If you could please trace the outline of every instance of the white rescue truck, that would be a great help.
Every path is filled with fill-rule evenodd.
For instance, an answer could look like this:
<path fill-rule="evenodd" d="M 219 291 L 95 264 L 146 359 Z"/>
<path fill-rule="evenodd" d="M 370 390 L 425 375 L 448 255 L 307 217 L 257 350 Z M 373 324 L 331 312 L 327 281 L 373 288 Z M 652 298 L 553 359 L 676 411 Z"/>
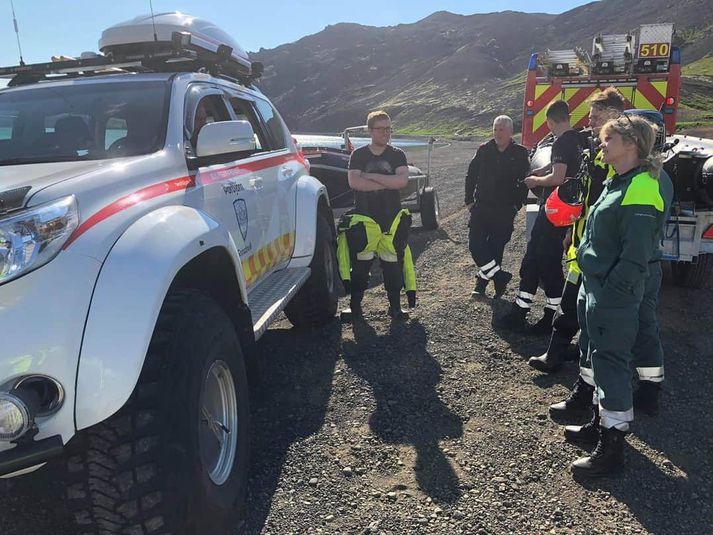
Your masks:
<path fill-rule="evenodd" d="M 138 18 L 105 30 L 99 43 L 101 54 L 87 54 L 78 59 L 0 69 L 10 84 L 0 95 L 0 476 L 18 475 L 36 469 L 55 456 L 65 459 L 68 499 L 82 533 L 229 533 L 244 519 L 249 425 L 246 361 L 261 335 L 282 310 L 296 327 L 320 326 L 335 316 L 337 301 L 334 223 L 325 186 L 309 175 L 309 168 L 277 111 L 252 83 L 262 70 L 228 35 L 206 21 L 176 12 Z"/>

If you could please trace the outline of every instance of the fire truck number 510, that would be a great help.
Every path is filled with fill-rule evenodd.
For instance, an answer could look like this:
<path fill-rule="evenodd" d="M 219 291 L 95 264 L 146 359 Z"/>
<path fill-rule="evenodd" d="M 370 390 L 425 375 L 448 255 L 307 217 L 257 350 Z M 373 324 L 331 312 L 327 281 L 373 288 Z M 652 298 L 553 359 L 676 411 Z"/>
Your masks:
<path fill-rule="evenodd" d="M 641 44 L 639 50 L 639 57 L 667 57 L 670 51 L 670 47 L 669 43 L 648 43 L 644 44 Z"/>

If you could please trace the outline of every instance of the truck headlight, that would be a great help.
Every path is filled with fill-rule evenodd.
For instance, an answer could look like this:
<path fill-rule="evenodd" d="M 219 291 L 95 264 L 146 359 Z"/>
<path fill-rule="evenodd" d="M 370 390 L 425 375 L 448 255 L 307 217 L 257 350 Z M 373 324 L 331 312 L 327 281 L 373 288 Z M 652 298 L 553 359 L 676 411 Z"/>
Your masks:
<path fill-rule="evenodd" d="M 58 252 L 79 223 L 79 215 L 75 196 L 68 196 L 52 202 L 37 206 L 5 218 L 0 219 L 0 285 L 50 261 Z"/>
<path fill-rule="evenodd" d="M 16 440 L 25 434 L 33 426 L 33 416 L 29 407 L 21 397 L 9 392 L 0 392 L 0 442 Z"/>

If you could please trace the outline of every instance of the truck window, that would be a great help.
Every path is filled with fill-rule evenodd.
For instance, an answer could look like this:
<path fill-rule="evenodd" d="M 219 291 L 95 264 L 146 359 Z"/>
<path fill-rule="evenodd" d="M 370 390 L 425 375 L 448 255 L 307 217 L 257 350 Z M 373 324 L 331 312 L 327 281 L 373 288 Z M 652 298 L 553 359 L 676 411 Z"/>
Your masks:
<path fill-rule="evenodd" d="M 284 126 L 282 121 L 273 108 L 270 103 L 261 99 L 256 99 L 255 103 L 258 111 L 266 126 L 268 135 L 270 137 L 272 149 L 275 150 L 283 149 L 287 146 Z"/>
<path fill-rule="evenodd" d="M 255 135 L 256 148 L 257 152 L 275 150 L 266 134 L 264 126 L 259 119 L 251 102 L 234 96 L 229 97 L 230 104 L 236 116 L 236 120 L 247 120 L 253 128 Z"/>
<path fill-rule="evenodd" d="M 203 97 L 198 103 L 192 115 L 187 118 L 187 123 L 188 129 L 191 133 L 191 144 L 195 147 L 199 132 L 205 124 L 230 120 L 230 116 L 228 111 L 221 96 L 216 94 Z"/>
<path fill-rule="evenodd" d="M 64 161 L 96 160 L 153 153 L 161 148 L 165 140 L 168 86 L 164 81 L 138 81 L 107 84 L 99 83 L 84 83 L 68 86 L 40 86 L 19 91 L 4 91 L 0 96 L 0 165 L 23 164 Z M 111 122 L 110 117 L 120 117 L 124 128 L 115 128 L 120 123 Z"/>
<path fill-rule="evenodd" d="M 128 132 L 128 127 L 126 119 L 119 117 L 111 117 L 107 120 L 105 134 L 105 149 L 108 150 L 111 145 L 118 140 L 127 136 Z"/>

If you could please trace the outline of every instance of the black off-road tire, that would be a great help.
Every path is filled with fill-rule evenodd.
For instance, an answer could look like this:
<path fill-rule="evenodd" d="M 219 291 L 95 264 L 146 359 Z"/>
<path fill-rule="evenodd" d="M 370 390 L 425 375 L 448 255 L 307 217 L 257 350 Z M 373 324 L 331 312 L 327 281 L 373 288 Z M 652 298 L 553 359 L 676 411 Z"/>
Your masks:
<path fill-rule="evenodd" d="M 679 262 L 671 262 L 671 267 L 674 283 L 679 286 L 697 289 L 703 287 L 713 274 L 713 254 L 702 254 L 697 257 L 697 263 Z"/>
<path fill-rule="evenodd" d="M 163 305 L 138 383 L 126 404 L 115 414 L 105 421 L 79 433 L 70 443 L 66 466 L 68 481 L 67 495 L 69 508 L 75 514 L 78 535 L 130 534 L 135 535 L 199 535 L 235 533 L 244 518 L 248 463 L 249 415 L 247 383 L 243 356 L 232 322 L 212 298 L 199 291 L 183 290 L 170 293 Z M 199 449 L 200 399 L 201 385 L 213 362 L 224 361 L 232 376 L 237 400 L 238 436 L 234 463 L 226 481 L 220 486 L 215 485 L 202 465 Z"/>
<path fill-rule="evenodd" d="M 435 188 L 429 186 L 423 189 L 420 196 L 420 210 L 422 227 L 427 230 L 436 230 L 439 226 L 439 214 L 440 212 L 438 198 Z"/>
<path fill-rule="evenodd" d="M 296 327 L 303 328 L 323 326 L 335 317 L 338 301 L 338 277 L 335 242 L 334 237 L 330 224 L 324 216 L 318 215 L 317 221 L 315 251 L 310 265 L 311 271 L 309 279 L 285 309 L 285 313 L 290 322 Z"/>

